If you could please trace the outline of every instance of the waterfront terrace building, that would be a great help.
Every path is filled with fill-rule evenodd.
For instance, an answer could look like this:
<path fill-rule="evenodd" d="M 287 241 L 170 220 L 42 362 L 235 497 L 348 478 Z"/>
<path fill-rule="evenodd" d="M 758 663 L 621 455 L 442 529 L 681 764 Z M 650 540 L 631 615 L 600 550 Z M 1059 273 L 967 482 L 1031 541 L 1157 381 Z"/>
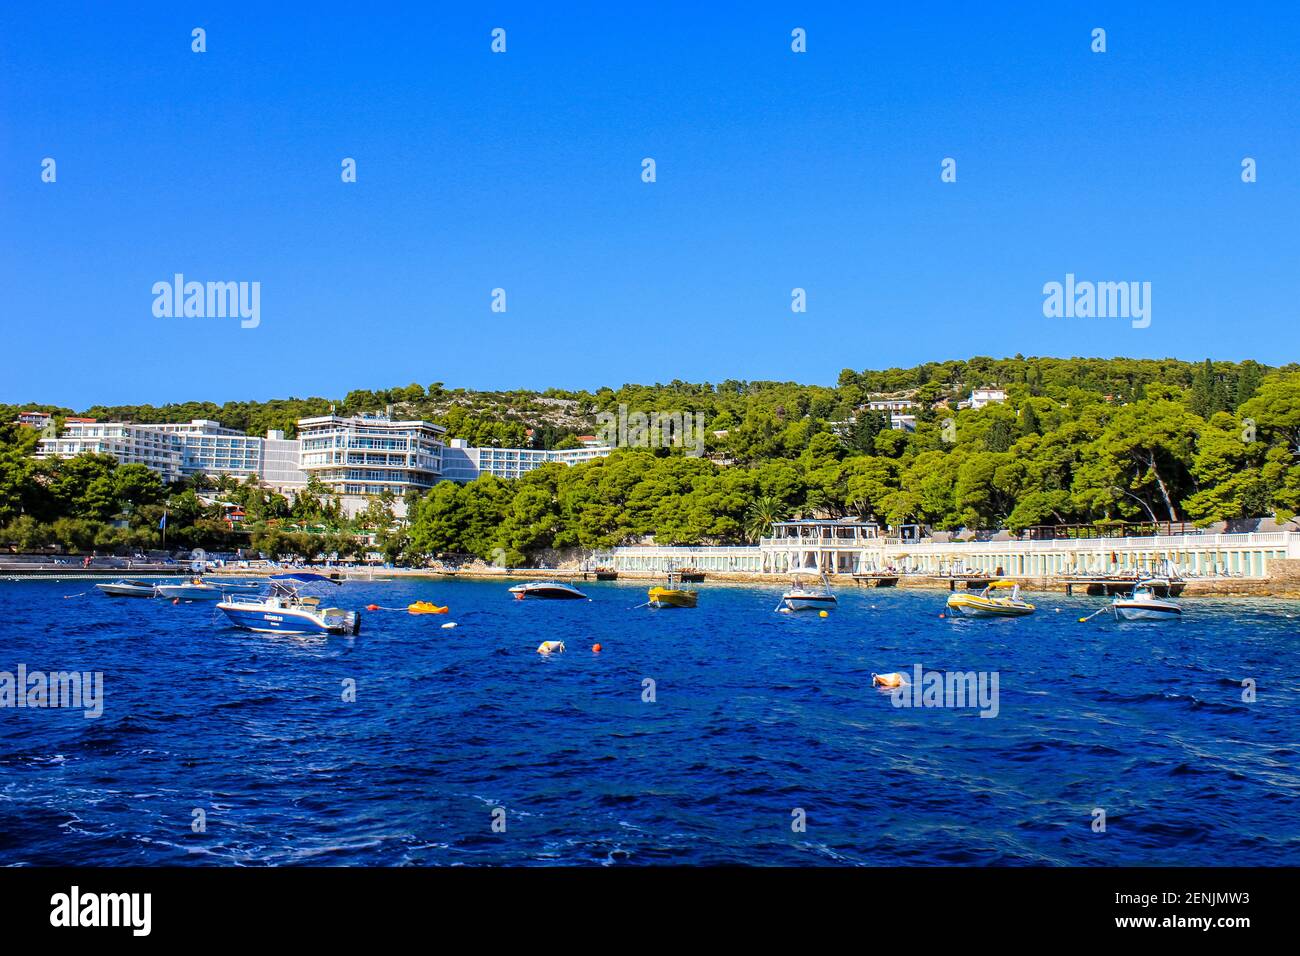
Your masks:
<path fill-rule="evenodd" d="M 362 499 L 389 491 L 400 500 L 409 490 L 426 491 L 442 477 L 443 426 L 420 420 L 398 421 L 383 415 L 361 415 L 350 417 L 327 415 L 298 420 L 300 450 L 299 467 L 307 477 L 315 476 L 335 493 L 345 498 Z"/>
<path fill-rule="evenodd" d="M 779 572 L 795 568 L 813 568 L 829 574 L 849 573 L 865 566 L 864 555 L 868 549 L 875 550 L 881 546 L 879 526 L 875 522 L 852 519 L 800 519 L 773 523 L 770 535 L 760 539 L 760 549 L 765 552 L 766 565 Z"/>

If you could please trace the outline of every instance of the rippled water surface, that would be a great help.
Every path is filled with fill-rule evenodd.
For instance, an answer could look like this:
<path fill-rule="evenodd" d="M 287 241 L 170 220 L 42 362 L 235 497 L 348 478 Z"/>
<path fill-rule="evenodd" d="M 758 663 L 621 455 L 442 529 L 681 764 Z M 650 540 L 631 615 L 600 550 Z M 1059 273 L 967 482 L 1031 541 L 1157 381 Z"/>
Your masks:
<path fill-rule="evenodd" d="M 983 622 L 941 618 L 942 592 L 840 589 L 841 607 L 829 617 L 773 614 L 778 588 L 703 585 L 697 610 L 638 610 L 646 583 L 582 584 L 589 602 L 512 601 L 500 581 L 349 582 L 336 603 L 353 608 L 431 600 L 452 606 L 448 617 L 369 611 L 356 638 L 287 638 L 236 631 L 215 619 L 212 605 L 104 598 L 83 582 L 0 583 L 0 670 L 86 670 L 104 673 L 105 712 L 97 721 L 68 710 L 0 709 L 0 864 L 712 864 L 799 865 L 822 864 L 1300 864 L 1300 608 L 1294 602 L 1188 600 L 1182 622 L 1158 624 L 1077 623 L 1100 600 L 1041 594 L 1032 618 Z M 988 720 L 973 709 L 902 709 L 871 687 L 871 673 L 910 670 L 918 663 L 928 669 L 998 672 L 999 714 Z M 542 658 L 539 641 L 565 640 L 567 653 Z M 806 811 L 807 832 L 792 832 L 793 809 Z M 1257 701 L 1242 701 L 1244 678 L 1257 681 Z M 1106 811 L 1106 832 L 1092 832 L 1094 807 Z M 506 832 L 491 830 L 496 807 L 505 808 Z M 191 830 L 196 807 L 206 812 L 206 833 Z M 356 681 L 356 702 L 341 699 L 348 679 Z M 655 702 L 642 701 L 646 678 L 654 680 Z"/>

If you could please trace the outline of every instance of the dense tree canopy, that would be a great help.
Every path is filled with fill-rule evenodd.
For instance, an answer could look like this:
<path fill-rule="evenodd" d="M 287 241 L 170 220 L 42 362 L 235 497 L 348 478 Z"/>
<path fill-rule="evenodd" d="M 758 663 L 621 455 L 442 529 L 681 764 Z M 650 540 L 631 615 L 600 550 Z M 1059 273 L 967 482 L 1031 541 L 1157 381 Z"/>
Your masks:
<path fill-rule="evenodd" d="M 1205 522 L 1276 514 L 1285 520 L 1300 510 L 1300 369 L 1246 363 L 1015 357 L 924 364 L 910 369 L 842 373 L 835 388 L 776 382 L 674 383 L 574 391 L 480 393 L 446 389 L 442 383 L 349 394 L 339 403 L 318 399 L 85 410 L 100 417 L 166 421 L 203 417 L 254 431 L 268 426 L 289 430 L 300 415 L 394 408 L 395 414 L 433 419 L 475 445 L 525 445 L 527 429 L 542 447 L 573 446 L 575 434 L 594 433 L 599 412 L 693 413 L 703 423 L 704 457 L 687 456 L 680 448 L 627 448 L 577 467 L 550 465 L 510 481 L 487 476 L 465 486 L 443 483 L 411 502 L 409 524 L 399 528 L 388 500 L 346 523 L 324 487 L 309 487 L 294 500 L 226 477 L 211 484 L 246 510 L 249 526 L 263 535 L 292 534 L 327 525 L 331 533 L 370 533 L 389 555 L 470 554 L 515 565 L 548 548 L 602 549 L 647 538 L 666 544 L 743 542 L 764 535 L 774 521 L 794 515 L 861 516 L 889 524 L 920 523 L 939 529 L 987 529 L 1120 520 Z M 219 514 L 199 502 L 195 488 L 164 489 L 151 473 L 95 456 L 44 462 L 30 458 L 36 435 L 30 428 L 0 428 L 0 525 L 11 542 L 31 541 L 63 520 L 64 540 L 144 541 L 163 506 L 171 508 L 177 542 L 219 539 Z M 866 409 L 867 399 L 886 395 L 915 401 L 916 431 L 891 430 L 887 416 Z M 1007 399 L 976 410 L 959 403 L 980 385 L 1004 387 Z M 20 408 L 3 407 L 0 416 L 9 421 Z"/>

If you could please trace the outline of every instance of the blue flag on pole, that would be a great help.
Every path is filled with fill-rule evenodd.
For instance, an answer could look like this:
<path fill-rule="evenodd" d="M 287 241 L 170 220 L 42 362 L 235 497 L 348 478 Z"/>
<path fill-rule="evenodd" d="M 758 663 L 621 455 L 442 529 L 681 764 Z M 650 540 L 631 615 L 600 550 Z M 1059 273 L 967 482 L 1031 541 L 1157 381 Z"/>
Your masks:
<path fill-rule="evenodd" d="M 165 510 L 164 513 L 160 520 L 159 527 L 161 529 L 165 529 L 167 521 L 167 514 Z"/>

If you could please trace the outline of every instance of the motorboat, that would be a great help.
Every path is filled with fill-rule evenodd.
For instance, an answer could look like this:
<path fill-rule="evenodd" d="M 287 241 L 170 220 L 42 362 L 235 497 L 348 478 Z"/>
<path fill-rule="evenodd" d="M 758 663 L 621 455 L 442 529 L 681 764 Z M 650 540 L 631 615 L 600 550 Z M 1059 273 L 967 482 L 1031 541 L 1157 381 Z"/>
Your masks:
<path fill-rule="evenodd" d="M 802 578 L 808 571 L 794 571 L 794 585 L 782 595 L 782 601 L 777 610 L 784 608 L 791 611 L 810 610 L 829 610 L 837 607 L 837 599 L 833 593 L 826 575 L 820 573 L 821 587 L 805 585 Z"/>
<path fill-rule="evenodd" d="M 512 586 L 509 590 L 518 601 L 528 598 L 553 599 L 587 599 L 586 595 L 573 586 L 555 581 L 535 581 Z"/>
<path fill-rule="evenodd" d="M 137 580 L 126 579 L 110 583 L 99 583 L 94 586 L 107 596 L 114 597 L 134 597 L 151 598 L 157 596 L 158 587 L 153 583 Z"/>
<path fill-rule="evenodd" d="M 262 589 L 260 584 L 235 582 L 216 584 L 204 580 L 196 575 L 191 580 L 174 584 L 159 585 L 157 589 L 158 595 L 164 598 L 188 601 L 207 600 L 220 600 L 225 594 L 239 592 L 254 592 Z"/>
<path fill-rule="evenodd" d="M 1112 610 L 1117 621 L 1129 621 L 1175 620 L 1181 618 L 1182 608 L 1174 603 L 1157 599 L 1155 588 L 1146 581 L 1135 585 L 1127 598 L 1115 598 L 1112 603 Z"/>
<path fill-rule="evenodd" d="M 360 633 L 361 613 L 333 607 L 323 607 L 320 593 L 342 584 L 338 581 L 313 573 L 290 573 L 271 576 L 268 580 L 268 594 L 252 596 L 228 596 L 216 605 L 236 627 L 264 633 L 353 635 Z"/>
<path fill-rule="evenodd" d="M 670 571 L 664 586 L 653 586 L 648 591 L 648 605 L 655 608 L 693 608 L 697 606 L 698 591 L 691 589 L 684 589 L 680 587 L 680 576 Z"/>
<path fill-rule="evenodd" d="M 1021 599 L 1018 584 L 1013 581 L 996 580 L 990 583 L 977 594 L 963 593 L 954 593 L 946 600 L 949 611 L 955 615 L 971 617 L 1018 617 L 1035 613 L 1035 606 Z"/>

